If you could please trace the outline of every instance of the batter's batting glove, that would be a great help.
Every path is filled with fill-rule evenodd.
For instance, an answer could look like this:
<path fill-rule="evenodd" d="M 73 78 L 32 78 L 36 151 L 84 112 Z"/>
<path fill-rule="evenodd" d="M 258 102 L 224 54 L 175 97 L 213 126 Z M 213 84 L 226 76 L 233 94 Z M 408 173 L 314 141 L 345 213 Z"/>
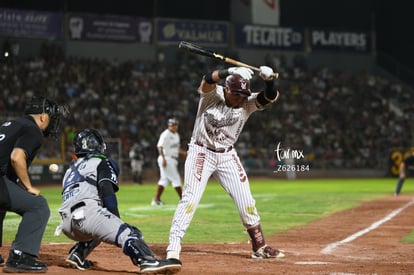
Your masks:
<path fill-rule="evenodd" d="M 251 69 L 243 67 L 232 67 L 228 68 L 228 73 L 232 75 L 234 74 L 238 74 L 239 75 L 243 78 L 249 80 L 253 77 L 252 76 L 254 73 Z"/>
<path fill-rule="evenodd" d="M 267 81 L 272 80 L 274 76 L 274 72 L 273 72 L 272 68 L 271 68 L 267 66 L 261 66 L 259 67 L 260 71 L 259 75 L 263 80 Z"/>

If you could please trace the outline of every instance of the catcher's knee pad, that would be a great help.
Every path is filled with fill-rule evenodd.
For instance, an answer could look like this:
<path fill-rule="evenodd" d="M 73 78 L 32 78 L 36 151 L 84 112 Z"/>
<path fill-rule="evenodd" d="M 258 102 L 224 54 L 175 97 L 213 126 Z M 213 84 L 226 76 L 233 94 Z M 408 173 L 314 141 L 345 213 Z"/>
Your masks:
<path fill-rule="evenodd" d="M 121 242 L 124 254 L 128 255 L 131 259 L 134 265 L 139 265 L 145 260 L 156 260 L 154 254 L 150 248 L 146 243 L 143 238 L 141 231 L 137 228 L 127 224 L 125 224 L 120 227 L 119 233 L 117 239 Z"/>

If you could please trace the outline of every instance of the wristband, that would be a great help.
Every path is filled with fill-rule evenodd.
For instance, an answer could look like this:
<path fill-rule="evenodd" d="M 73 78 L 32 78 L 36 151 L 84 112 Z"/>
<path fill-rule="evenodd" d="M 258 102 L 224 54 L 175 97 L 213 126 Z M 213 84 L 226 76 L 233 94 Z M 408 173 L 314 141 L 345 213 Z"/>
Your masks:
<path fill-rule="evenodd" d="M 204 80 L 209 84 L 214 84 L 217 82 L 215 81 L 214 81 L 212 76 L 212 72 L 210 72 L 204 75 Z"/>
<path fill-rule="evenodd" d="M 219 70 L 218 75 L 220 79 L 225 79 L 229 74 L 228 69 L 221 69 L 223 70 Z"/>

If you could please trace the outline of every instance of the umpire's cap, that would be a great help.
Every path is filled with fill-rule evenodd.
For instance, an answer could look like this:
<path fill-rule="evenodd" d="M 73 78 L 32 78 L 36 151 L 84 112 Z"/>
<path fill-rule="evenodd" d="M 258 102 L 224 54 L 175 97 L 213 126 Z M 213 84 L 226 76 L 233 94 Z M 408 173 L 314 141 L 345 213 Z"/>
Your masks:
<path fill-rule="evenodd" d="M 235 75 L 230 75 L 226 78 L 225 85 L 229 89 L 232 94 L 236 94 L 242 96 L 247 97 L 251 95 L 250 85 L 250 81 L 248 79 L 244 79 L 244 78 L 237 74 L 233 74 Z"/>
<path fill-rule="evenodd" d="M 42 96 L 35 96 L 25 105 L 24 114 L 40 114 L 45 113 L 50 114 L 54 113 L 56 108 L 58 108 L 58 105 L 53 101 Z"/>

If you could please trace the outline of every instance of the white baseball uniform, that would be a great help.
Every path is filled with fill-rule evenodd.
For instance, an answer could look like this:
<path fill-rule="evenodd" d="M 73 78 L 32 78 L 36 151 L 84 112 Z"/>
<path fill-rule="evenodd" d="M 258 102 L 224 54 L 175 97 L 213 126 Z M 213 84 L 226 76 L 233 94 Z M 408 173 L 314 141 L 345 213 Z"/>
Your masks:
<path fill-rule="evenodd" d="M 178 162 L 180 143 L 180 135 L 176 132 L 174 133 L 168 129 L 165 129 L 161 134 L 157 143 L 157 147 L 162 147 L 163 153 L 165 157 L 166 161 L 166 166 L 163 166 L 163 159 L 161 155 L 158 156 L 157 161 L 159 167 L 160 173 L 160 178 L 157 185 L 167 186 L 170 181 L 173 187 L 177 187 L 181 186 L 181 177 L 178 170 Z"/>
<path fill-rule="evenodd" d="M 264 109 L 256 99 L 259 93 L 252 93 L 240 108 L 226 107 L 223 86 L 217 85 L 215 91 L 204 93 L 199 88 L 200 100 L 185 165 L 184 188 L 183 193 L 175 212 L 171 226 L 167 251 L 167 258 L 178 258 L 181 251 L 181 241 L 193 217 L 209 179 L 212 175 L 218 181 L 235 202 L 243 225 L 247 227 L 259 223 L 260 218 L 255 205 L 255 201 L 252 196 L 247 175 L 233 146 L 237 140 L 249 116 L 255 111 Z"/>

